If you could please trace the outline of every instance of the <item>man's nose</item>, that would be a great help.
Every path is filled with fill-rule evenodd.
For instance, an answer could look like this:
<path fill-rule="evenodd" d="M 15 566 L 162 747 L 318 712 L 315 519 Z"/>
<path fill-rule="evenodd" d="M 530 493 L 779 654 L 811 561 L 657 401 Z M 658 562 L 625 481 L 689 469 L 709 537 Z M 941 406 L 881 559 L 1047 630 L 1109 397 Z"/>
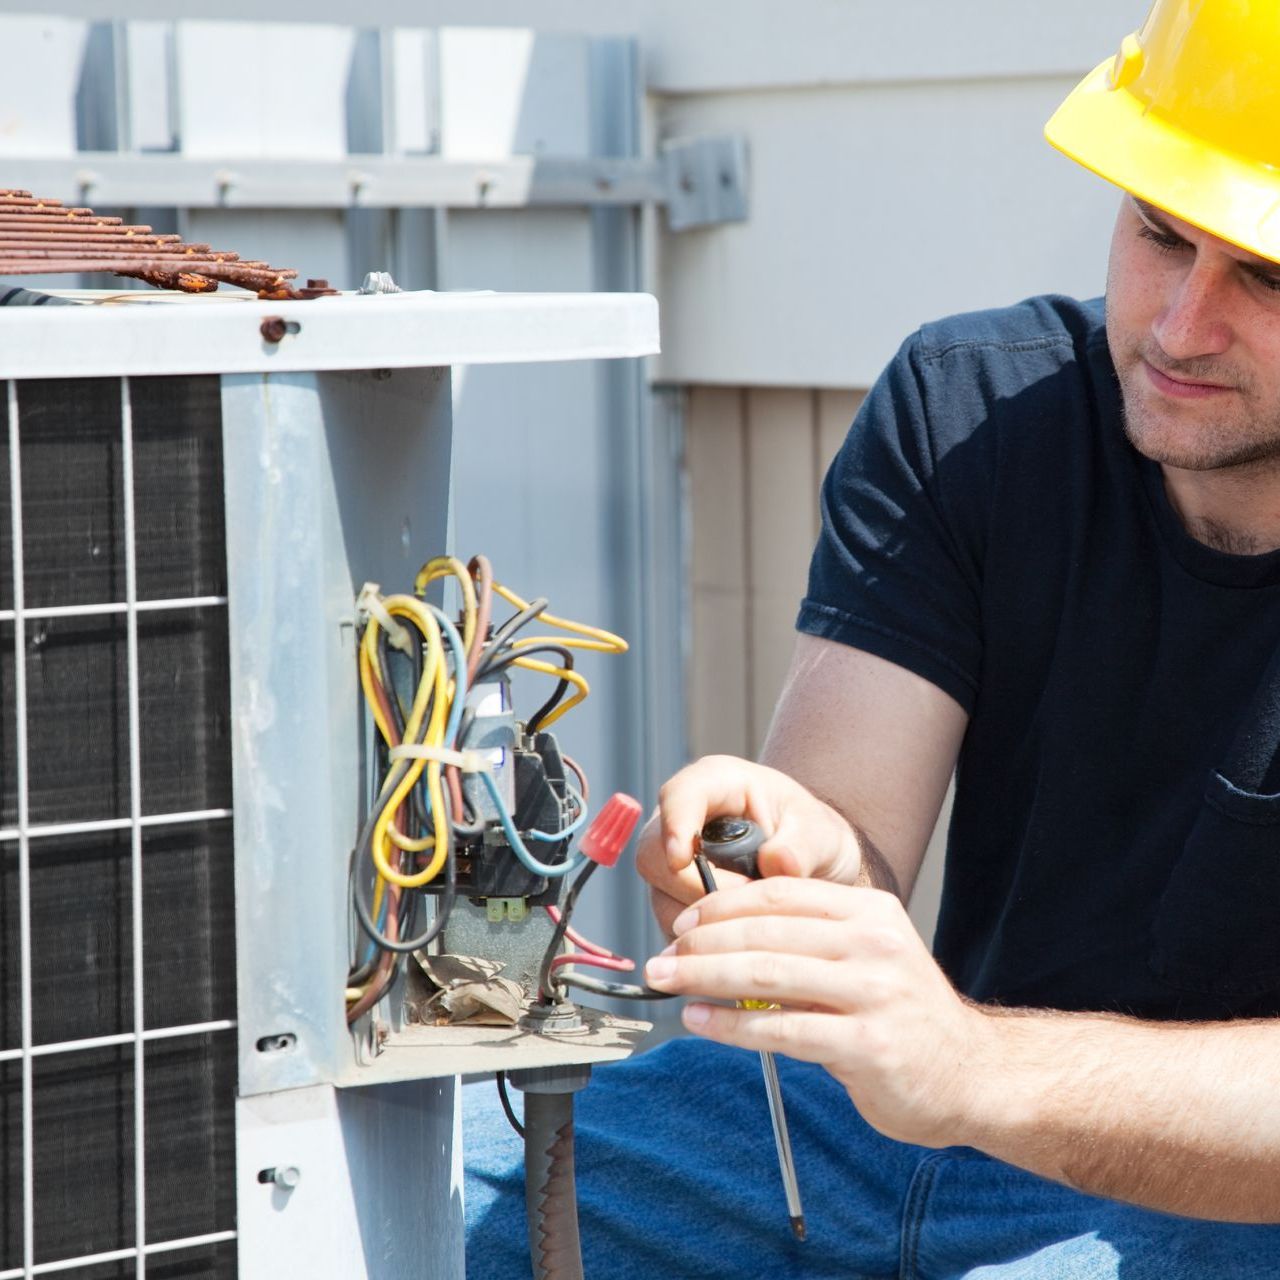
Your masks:
<path fill-rule="evenodd" d="M 1231 330 L 1226 317 L 1226 291 L 1231 286 L 1226 274 L 1215 264 L 1205 263 L 1197 259 L 1177 281 L 1165 305 L 1152 325 L 1152 335 L 1170 359 L 1181 360 L 1202 356 L 1223 354 L 1231 344 Z"/>

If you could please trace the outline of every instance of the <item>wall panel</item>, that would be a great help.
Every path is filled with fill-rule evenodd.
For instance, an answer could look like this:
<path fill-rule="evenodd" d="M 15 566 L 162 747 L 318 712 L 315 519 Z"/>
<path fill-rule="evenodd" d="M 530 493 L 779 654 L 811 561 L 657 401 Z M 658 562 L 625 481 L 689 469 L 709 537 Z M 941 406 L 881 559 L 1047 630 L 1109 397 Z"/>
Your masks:
<path fill-rule="evenodd" d="M 686 461 L 690 497 L 692 650 L 689 661 L 689 716 L 691 745 L 694 756 L 721 752 L 755 758 L 761 750 L 794 644 L 794 619 L 805 589 L 808 562 L 820 520 L 818 493 L 821 480 L 866 392 L 861 390 L 694 387 L 687 392 Z M 931 937 L 936 918 L 950 800 L 949 794 L 911 899 L 911 914 L 925 938 Z"/>

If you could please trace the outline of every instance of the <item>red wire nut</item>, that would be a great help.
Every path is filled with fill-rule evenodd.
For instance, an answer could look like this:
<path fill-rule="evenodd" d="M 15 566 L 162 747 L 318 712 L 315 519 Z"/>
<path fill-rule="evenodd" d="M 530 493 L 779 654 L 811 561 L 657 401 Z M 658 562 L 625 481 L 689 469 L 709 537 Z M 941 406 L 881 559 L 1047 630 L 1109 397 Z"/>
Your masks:
<path fill-rule="evenodd" d="M 623 793 L 615 793 L 608 800 L 586 830 L 580 843 L 580 850 L 584 856 L 603 866 L 613 866 L 629 840 L 642 813 L 641 805 L 637 800 Z"/>

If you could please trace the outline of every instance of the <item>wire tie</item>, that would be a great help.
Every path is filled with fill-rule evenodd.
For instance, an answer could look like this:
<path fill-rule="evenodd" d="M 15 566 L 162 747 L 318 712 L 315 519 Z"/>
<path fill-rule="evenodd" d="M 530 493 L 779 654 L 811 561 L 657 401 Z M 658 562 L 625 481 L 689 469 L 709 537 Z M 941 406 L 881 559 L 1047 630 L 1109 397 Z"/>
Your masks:
<path fill-rule="evenodd" d="M 413 651 L 412 636 L 408 628 L 396 621 L 385 607 L 380 594 L 380 584 L 367 582 L 363 586 L 356 600 L 357 611 L 376 620 L 386 632 L 391 646 L 411 655 Z"/>
<path fill-rule="evenodd" d="M 457 767 L 462 773 L 487 773 L 491 771 L 490 763 L 483 753 L 472 750 L 458 751 L 444 747 L 413 743 L 398 745 L 390 748 L 388 754 L 391 760 L 408 759 L 423 759 Z"/>

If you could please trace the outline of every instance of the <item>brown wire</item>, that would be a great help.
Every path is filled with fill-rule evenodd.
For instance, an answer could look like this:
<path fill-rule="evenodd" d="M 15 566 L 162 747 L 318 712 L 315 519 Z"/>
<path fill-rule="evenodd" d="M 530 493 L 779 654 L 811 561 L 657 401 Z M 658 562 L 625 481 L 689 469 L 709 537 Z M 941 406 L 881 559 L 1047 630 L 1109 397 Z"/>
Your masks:
<path fill-rule="evenodd" d="M 584 804 L 589 801 L 589 784 L 584 770 L 573 758 L 562 752 L 561 759 L 574 773 L 579 781 L 581 794 Z"/>
<path fill-rule="evenodd" d="M 358 1000 L 347 1009 L 346 1022 L 351 1024 L 376 1004 L 382 997 L 394 976 L 396 953 L 389 951 L 383 951 L 377 968 L 364 992 Z M 398 941 L 398 910 L 401 892 L 400 887 L 387 883 L 388 905 L 385 929 L 386 937 L 392 941 Z"/>

